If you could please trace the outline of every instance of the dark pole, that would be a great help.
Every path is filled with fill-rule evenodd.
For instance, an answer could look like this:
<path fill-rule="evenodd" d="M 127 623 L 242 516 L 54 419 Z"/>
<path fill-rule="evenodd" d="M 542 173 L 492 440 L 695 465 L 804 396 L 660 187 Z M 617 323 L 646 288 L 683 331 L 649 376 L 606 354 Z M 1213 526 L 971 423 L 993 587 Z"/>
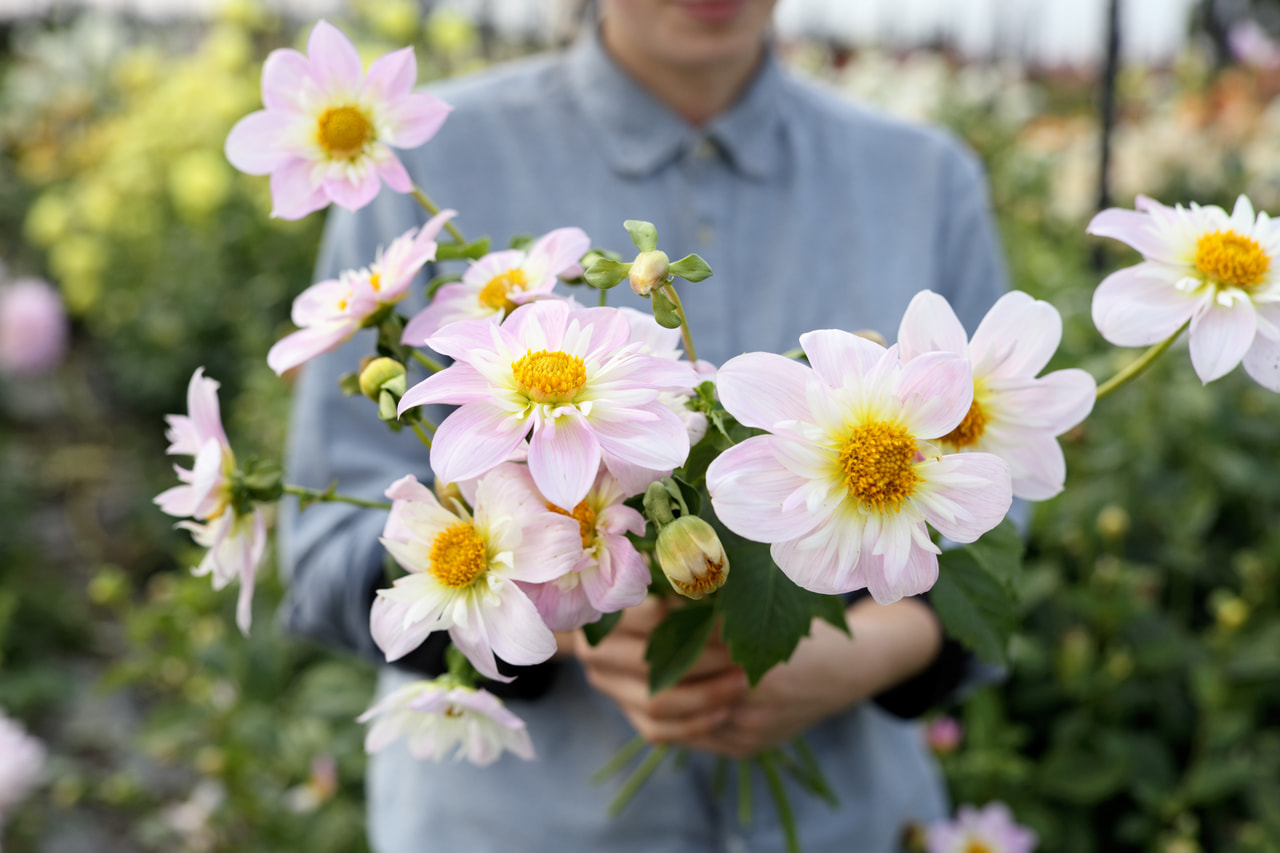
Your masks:
<path fill-rule="evenodd" d="M 1109 0 L 1104 64 L 1101 83 L 1101 133 L 1097 190 L 1097 210 L 1103 210 L 1111 205 L 1110 183 L 1111 145 L 1116 113 L 1116 86 L 1120 57 L 1120 21 L 1119 16 L 1121 0 Z M 1105 262 L 1100 245 L 1094 252 L 1094 266 L 1100 269 Z"/>

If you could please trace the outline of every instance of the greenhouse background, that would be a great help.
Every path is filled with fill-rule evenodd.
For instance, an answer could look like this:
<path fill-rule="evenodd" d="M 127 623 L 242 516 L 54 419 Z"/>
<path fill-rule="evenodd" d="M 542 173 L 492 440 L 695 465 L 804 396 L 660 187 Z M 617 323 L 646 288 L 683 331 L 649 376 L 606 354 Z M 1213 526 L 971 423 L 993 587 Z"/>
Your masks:
<path fill-rule="evenodd" d="M 54 283 L 68 314 L 69 338 L 39 364 L 0 355 L 0 709 L 45 743 L 49 758 L 37 789 L 6 816 L 2 839 L 9 852 L 365 850 L 362 730 L 354 721 L 372 695 L 373 666 L 284 635 L 272 618 L 282 592 L 274 570 L 264 571 L 247 640 L 234 631 L 234 590 L 215 591 L 187 570 L 199 554 L 150 500 L 171 483 L 162 416 L 183 409 L 186 380 L 199 365 L 218 378 L 232 442 L 267 459 L 280 454 L 290 388 L 266 367 L 266 349 L 289 329 L 289 303 L 309 282 L 322 219 L 270 220 L 267 181 L 234 172 L 221 154 L 230 125 L 260 104 L 258 70 L 271 48 L 298 45 L 315 15 L 331 16 L 368 56 L 412 43 L 423 83 L 565 41 L 581 13 L 580 3 L 207 0 L 0 1 L 0 285 L 34 277 Z M 1064 438 L 1069 476 L 1065 494 L 1038 507 L 1021 575 L 1007 580 L 1020 605 L 1005 679 L 938 713 L 960 722 L 960 741 L 936 745 L 955 803 L 1006 802 L 1049 851 L 1262 852 L 1280 850 L 1280 669 L 1280 399 L 1236 373 L 1203 388 L 1185 359 L 1168 359 Z M 779 46 L 789 65 L 881 110 L 950 127 L 984 158 L 1014 286 L 1057 305 L 1066 323 L 1060 361 L 1106 377 L 1133 355 L 1104 346 L 1088 317 L 1091 293 L 1107 270 L 1134 262 L 1132 253 L 1084 234 L 1103 196 L 1127 207 L 1140 192 L 1166 202 L 1232 203 L 1243 192 L 1262 210 L 1280 211 L 1280 4 L 1255 0 L 1008 0 L 859 2 L 783 0 L 778 11 Z"/>

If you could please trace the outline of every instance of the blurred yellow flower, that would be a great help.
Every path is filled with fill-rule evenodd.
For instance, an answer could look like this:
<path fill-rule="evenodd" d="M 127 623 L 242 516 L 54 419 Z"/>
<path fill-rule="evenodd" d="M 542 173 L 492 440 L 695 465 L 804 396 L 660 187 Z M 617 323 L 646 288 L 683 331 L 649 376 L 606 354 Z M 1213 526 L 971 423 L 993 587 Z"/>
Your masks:
<path fill-rule="evenodd" d="M 230 194 L 232 173 L 225 160 L 219 153 L 209 149 L 196 149 L 180 156 L 172 163 L 168 171 L 168 189 L 172 200 L 180 215 L 188 221 L 199 220 L 224 204 Z"/>
<path fill-rule="evenodd" d="M 101 276 L 106 267 L 108 256 L 107 248 L 97 236 L 85 234 L 71 234 L 52 246 L 49 253 L 49 265 L 60 285 L 69 311 L 77 315 L 84 314 L 93 308 L 99 299 L 102 284 Z"/>

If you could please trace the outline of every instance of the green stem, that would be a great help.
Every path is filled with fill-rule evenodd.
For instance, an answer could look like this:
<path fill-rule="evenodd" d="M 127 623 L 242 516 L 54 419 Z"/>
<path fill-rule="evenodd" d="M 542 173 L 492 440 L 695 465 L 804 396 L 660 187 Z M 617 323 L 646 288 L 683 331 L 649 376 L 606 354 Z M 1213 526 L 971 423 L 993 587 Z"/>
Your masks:
<path fill-rule="evenodd" d="M 1137 359 L 1123 368 L 1107 381 L 1098 386 L 1095 399 L 1101 399 L 1135 378 L 1147 369 L 1164 351 L 1168 349 L 1188 326 L 1191 321 L 1187 320 L 1178 330 L 1165 340 L 1150 347 Z"/>
<path fill-rule="evenodd" d="M 432 439 L 423 428 L 423 422 L 411 422 L 411 427 L 428 450 L 430 450 L 432 446 Z"/>
<path fill-rule="evenodd" d="M 636 769 L 625 781 L 607 809 L 611 817 L 616 817 L 639 790 L 658 767 L 665 758 L 670 748 L 667 744 L 654 745 Z"/>
<path fill-rule="evenodd" d="M 592 775 L 591 782 L 598 784 L 617 774 L 641 752 L 648 742 L 641 736 L 637 735 L 630 741 L 603 766 Z"/>
<path fill-rule="evenodd" d="M 432 373 L 438 372 L 446 368 L 445 366 L 414 348 L 411 352 L 414 359 L 422 366 Z"/>
<path fill-rule="evenodd" d="M 285 493 L 299 496 L 309 502 L 339 502 L 372 509 L 391 509 L 391 503 L 367 500 L 351 496 L 338 494 L 330 490 L 322 490 L 287 484 L 282 487 Z"/>
<path fill-rule="evenodd" d="M 662 291 L 672 302 L 679 313 L 681 321 L 680 329 L 683 345 L 688 361 L 693 362 L 697 360 L 696 352 L 693 345 L 691 333 L 688 326 L 687 317 L 675 288 L 669 284 L 665 284 Z"/>
<path fill-rule="evenodd" d="M 414 186 L 412 193 L 414 197 L 420 204 L 432 216 L 440 214 L 440 208 L 418 187 Z M 445 223 L 445 227 L 456 243 L 460 246 L 465 246 L 466 242 L 462 234 L 451 221 Z"/>
<path fill-rule="evenodd" d="M 746 760 L 737 760 L 738 772 L 738 821 L 741 826 L 746 827 L 750 825 L 752 820 L 752 800 L 751 763 Z"/>
<path fill-rule="evenodd" d="M 776 807 L 786 840 L 788 853 L 800 853 L 800 846 L 795 821 L 786 792 L 779 774 L 773 763 L 772 757 L 767 753 L 759 755 L 757 759 L 763 771 Z"/>

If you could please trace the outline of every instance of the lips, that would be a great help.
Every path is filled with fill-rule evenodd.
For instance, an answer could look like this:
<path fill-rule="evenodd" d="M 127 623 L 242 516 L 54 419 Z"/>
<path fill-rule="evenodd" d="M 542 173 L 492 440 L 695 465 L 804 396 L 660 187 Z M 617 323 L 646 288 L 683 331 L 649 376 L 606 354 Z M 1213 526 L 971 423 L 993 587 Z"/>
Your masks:
<path fill-rule="evenodd" d="M 680 8 L 691 17 L 701 22 L 711 24 L 721 24 L 729 22 L 738 16 L 746 6 L 747 0 L 686 0 L 680 4 Z"/>

